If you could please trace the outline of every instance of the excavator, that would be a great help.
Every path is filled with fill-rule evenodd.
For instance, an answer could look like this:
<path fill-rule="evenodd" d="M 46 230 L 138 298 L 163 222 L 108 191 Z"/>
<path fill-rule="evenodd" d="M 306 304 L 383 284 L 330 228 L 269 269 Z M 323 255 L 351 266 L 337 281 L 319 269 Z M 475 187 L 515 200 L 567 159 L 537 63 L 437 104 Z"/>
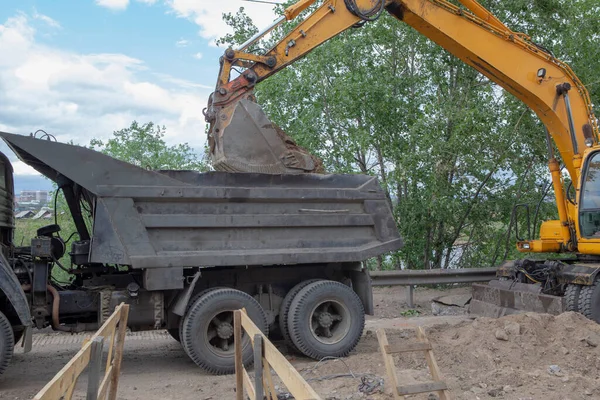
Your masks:
<path fill-rule="evenodd" d="M 517 249 L 531 257 L 507 262 L 497 268 L 497 279 L 483 285 L 474 285 L 470 311 L 497 316 L 526 310 L 553 313 L 576 311 L 600 323 L 600 151 L 598 125 L 587 89 L 569 66 L 523 33 L 513 31 L 475 0 L 458 0 L 459 6 L 445 0 L 322 0 L 301 0 L 287 8 L 279 18 L 236 48 L 228 48 L 221 58 L 218 80 L 204 114 L 209 125 L 208 138 L 212 162 L 215 170 L 277 174 L 301 174 L 321 172 L 322 166 L 318 159 L 302 148 L 270 121 L 256 101 L 254 90 L 257 84 L 286 68 L 320 45 L 344 31 L 377 19 L 384 11 L 410 26 L 518 98 L 538 116 L 544 128 L 540 135 L 547 142 L 547 158 L 559 219 L 542 222 L 537 239 L 517 237 Z M 251 46 L 282 23 L 297 20 L 298 24 L 269 50 L 262 54 L 250 51 Z M 242 68 L 240 75 L 232 75 L 233 68 Z"/>

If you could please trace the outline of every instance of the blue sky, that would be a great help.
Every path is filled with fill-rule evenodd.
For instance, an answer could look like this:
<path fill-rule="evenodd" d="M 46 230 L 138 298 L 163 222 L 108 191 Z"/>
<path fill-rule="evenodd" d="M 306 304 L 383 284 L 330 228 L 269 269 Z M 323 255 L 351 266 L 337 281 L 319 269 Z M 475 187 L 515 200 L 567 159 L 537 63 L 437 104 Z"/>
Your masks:
<path fill-rule="evenodd" d="M 224 49 L 214 46 L 214 40 L 228 31 L 221 19 L 222 13 L 235 11 L 242 5 L 260 28 L 273 20 L 272 6 L 240 0 L 0 0 L 0 91 L 0 130 L 26 135 L 41 128 L 56 136 L 58 140 L 86 144 L 93 138 L 107 138 L 116 130 L 126 127 L 135 119 L 141 122 L 153 121 L 167 126 L 167 141 L 171 144 L 186 142 L 201 153 L 205 142 L 204 123 L 201 111 L 215 82 L 218 69 L 218 59 Z M 49 185 L 11 155 L 7 154 L 13 160 L 16 173 L 16 190 L 43 188 L 38 186 Z M 0 150 L 8 153 L 6 146 L 2 145 Z"/>

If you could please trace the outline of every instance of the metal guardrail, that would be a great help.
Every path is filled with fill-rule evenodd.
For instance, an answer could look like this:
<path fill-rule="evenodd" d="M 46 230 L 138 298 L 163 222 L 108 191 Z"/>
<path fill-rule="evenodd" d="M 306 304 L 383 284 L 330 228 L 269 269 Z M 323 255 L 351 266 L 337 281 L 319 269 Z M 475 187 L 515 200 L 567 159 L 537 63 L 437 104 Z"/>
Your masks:
<path fill-rule="evenodd" d="M 373 286 L 391 286 L 400 285 L 407 286 L 407 303 L 409 307 L 414 307 L 413 290 L 414 285 L 442 284 L 461 283 L 472 283 L 489 281 L 495 278 L 497 269 L 494 267 L 490 268 L 443 269 L 417 270 L 374 271 L 370 273 Z"/>
<path fill-rule="evenodd" d="M 493 279 L 496 275 L 496 267 L 490 268 L 443 269 L 415 270 L 374 271 L 370 273 L 373 286 L 414 285 L 441 284 L 458 283 L 471 283 L 487 281 Z"/>

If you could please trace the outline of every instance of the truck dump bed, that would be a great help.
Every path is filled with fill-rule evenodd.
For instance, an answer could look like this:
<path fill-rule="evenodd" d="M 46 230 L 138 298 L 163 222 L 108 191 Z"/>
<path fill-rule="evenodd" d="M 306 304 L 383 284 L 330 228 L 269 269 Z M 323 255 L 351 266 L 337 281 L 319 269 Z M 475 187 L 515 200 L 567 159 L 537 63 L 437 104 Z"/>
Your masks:
<path fill-rule="evenodd" d="M 150 171 L 115 159 L 87 148 L 0 132 L 1 136 L 20 159 L 60 185 L 73 183 L 77 193 L 92 205 L 94 215 L 89 262 L 130 265 L 134 268 L 148 268 L 253 265 L 274 265 L 362 261 L 401 248 L 402 242 L 384 193 L 374 177 L 361 175 L 271 175 L 216 172 L 200 173 L 193 171 Z"/>

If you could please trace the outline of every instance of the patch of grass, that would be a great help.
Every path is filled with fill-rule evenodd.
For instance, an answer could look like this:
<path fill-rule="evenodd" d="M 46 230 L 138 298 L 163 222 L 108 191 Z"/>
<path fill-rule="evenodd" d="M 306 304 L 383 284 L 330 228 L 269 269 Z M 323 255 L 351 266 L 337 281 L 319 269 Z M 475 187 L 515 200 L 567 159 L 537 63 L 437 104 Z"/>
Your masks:
<path fill-rule="evenodd" d="M 30 219 L 20 219 L 16 220 L 16 225 L 13 243 L 17 246 L 30 246 L 32 238 L 36 237 L 38 229 L 44 226 L 54 224 L 54 218 L 50 219 L 40 219 L 36 220 Z M 73 222 L 69 214 L 58 214 L 57 221 L 61 228 L 60 235 L 65 241 L 76 230 Z M 70 282 L 74 276 L 56 266 L 52 271 L 52 277 L 59 282 Z M 64 256 L 59 260 L 62 265 L 69 269 L 71 264 L 69 255 L 70 243 L 78 238 L 76 234 L 67 245 L 67 249 Z"/>
<path fill-rule="evenodd" d="M 421 315 L 419 314 L 421 313 L 417 310 L 413 309 L 407 309 L 409 310 L 402 311 L 400 314 L 401 316 L 406 317 L 413 317 Z"/>

